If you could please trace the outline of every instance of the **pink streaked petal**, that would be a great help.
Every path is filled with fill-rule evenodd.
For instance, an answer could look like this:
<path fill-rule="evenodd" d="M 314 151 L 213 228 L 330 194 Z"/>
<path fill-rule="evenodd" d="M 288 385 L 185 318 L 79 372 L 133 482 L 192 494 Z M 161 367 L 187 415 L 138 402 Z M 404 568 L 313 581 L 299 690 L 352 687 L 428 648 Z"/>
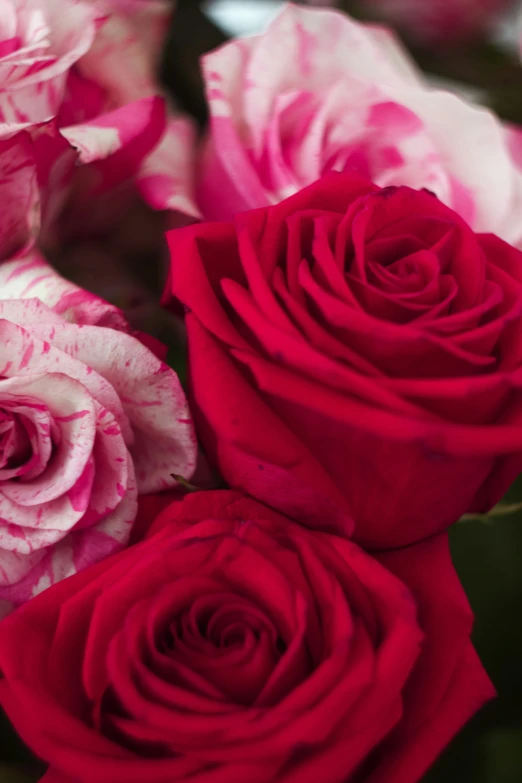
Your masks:
<path fill-rule="evenodd" d="M 9 312 L 9 320 L 0 320 L 0 373 L 9 378 L 31 377 L 36 374 L 58 373 L 80 383 L 99 404 L 113 415 L 124 435 L 126 443 L 132 442 L 133 434 L 117 393 L 109 381 L 96 372 L 89 360 L 95 361 L 102 351 L 111 350 L 105 346 L 107 334 L 115 336 L 115 341 L 123 333 L 100 327 L 94 327 L 70 325 L 63 321 L 58 325 L 51 323 L 31 324 L 24 328 L 14 323 L 14 315 L 19 316 L 23 324 L 23 312 L 18 305 L 18 312 Z M 86 353 L 80 349 L 84 333 L 91 329 L 95 333 L 90 335 L 89 349 Z M 26 300 L 23 305 L 28 313 L 35 313 L 33 302 Z M 78 357 L 81 352 L 85 362 Z M 9 304 L 0 302 L 0 306 Z"/>
<path fill-rule="evenodd" d="M 120 429 L 112 415 L 106 410 L 97 405 L 96 437 L 92 451 L 95 467 L 95 472 L 89 494 L 88 506 L 84 510 L 83 516 L 76 525 L 76 529 L 90 528 L 101 521 L 118 506 L 127 491 L 129 480 L 129 461 L 128 452 Z"/>
<path fill-rule="evenodd" d="M 17 299 L 0 299 L 0 318 L 15 324 L 26 327 L 35 324 L 40 326 L 44 324 L 56 326 L 61 326 L 64 322 L 63 317 L 59 314 L 50 309 L 37 298 Z M 6 375 L 5 364 L 2 370 L 2 374 Z M 5 265 L 0 265 L 0 273 L 3 269 Z"/>
<path fill-rule="evenodd" d="M 107 102 L 107 98 L 105 90 L 93 81 L 85 77 L 76 69 L 72 69 L 69 73 L 65 88 L 65 92 L 58 117 L 59 127 L 66 127 L 83 123 L 93 119 L 104 112 Z"/>
<path fill-rule="evenodd" d="M 8 307 L 15 307 L 14 302 L 9 306 L 1 300 L 30 300 L 38 299 L 50 310 L 58 314 L 67 321 L 73 323 L 105 326 L 124 331 L 128 328 L 124 315 L 118 308 L 63 278 L 53 269 L 35 249 L 25 256 L 6 263 L 0 266 L 0 317 L 11 319 L 8 313 Z M 15 320 L 22 325 L 26 323 L 49 323 L 54 321 L 45 316 L 42 322 L 40 313 L 32 319 L 28 311 L 29 320 Z"/>
<path fill-rule="evenodd" d="M 11 603 L 12 608 L 15 608 L 15 604 L 6 597 L 4 599 L 4 592 L 8 595 L 11 590 L 11 586 L 18 582 L 22 579 L 41 563 L 45 558 L 46 553 L 44 549 L 37 550 L 28 555 L 23 555 L 16 551 L 12 551 L 4 548 L 0 548 L 0 603 L 5 600 Z"/>
<path fill-rule="evenodd" d="M 36 167 L 32 142 L 28 134 L 22 132 L 9 139 L 0 141 L 0 202 L 2 206 L 2 219 L 0 231 L 0 261 L 12 255 L 37 235 L 40 223 L 39 196 Z"/>
<path fill-rule="evenodd" d="M 337 12 L 307 9 L 289 4 L 269 27 L 265 35 L 258 38 L 251 54 L 246 71 L 249 87 L 244 91 L 244 117 L 252 135 L 253 148 L 257 157 L 263 142 L 262 133 L 268 122 L 277 95 L 282 92 L 305 87 L 311 92 L 322 93 L 348 74 L 354 78 L 361 77 L 377 85 L 384 80 L 392 85 L 401 83 L 395 64 L 390 62 L 380 50 L 364 26 Z M 276 58 L 272 57 L 274 49 L 280 55 Z"/>
<path fill-rule="evenodd" d="M 105 7 L 112 13 L 124 17 L 126 22 L 131 25 L 134 32 L 150 62 L 158 65 L 163 50 L 164 40 L 168 32 L 170 22 L 175 4 L 170 0 L 105 0 Z"/>
<path fill-rule="evenodd" d="M 113 554 L 123 548 L 128 540 L 137 511 L 137 492 L 132 469 L 132 461 L 128 459 L 129 477 L 126 493 L 116 509 L 94 527 L 71 532 L 57 544 L 44 552 L 38 552 L 34 556 L 18 557 L 18 579 L 14 579 L 16 575 L 14 562 L 10 562 L 11 569 L 8 584 L 4 580 L 4 574 L 8 574 L 4 561 L 9 553 L 0 552 L 0 601 L 8 602 L 10 606 L 18 606 L 59 581 Z"/>
<path fill-rule="evenodd" d="M 68 531 L 55 528 L 36 528 L 29 525 L 18 524 L 1 519 L 0 524 L 0 557 L 6 555 L 6 562 L 14 561 L 18 558 L 23 559 L 55 545 L 65 537 Z M 63 509 L 67 512 L 66 505 L 63 501 L 54 505 L 57 512 Z M 8 504 L 1 504 L 7 507 L 8 512 L 12 517 L 17 508 Z M 74 528 L 74 519 L 68 515 L 69 529 Z M 24 510 L 20 517 L 24 519 L 29 516 Z"/>
<path fill-rule="evenodd" d="M 32 140 L 40 193 L 41 230 L 39 239 L 43 243 L 49 243 L 50 230 L 60 213 L 69 195 L 77 161 L 77 153 L 60 133 L 57 118 L 48 122 L 32 125 L 28 130 Z"/>
<path fill-rule="evenodd" d="M 21 47 L 21 41 L 19 35 L 19 29 L 17 19 L 16 6 L 12 3 L 6 3 L 2 11 L 2 16 L 1 20 L 2 24 L 1 31 L 3 39 L 1 56 L 2 58 Z M 8 47 L 9 51 L 5 50 L 6 44 L 16 39 L 18 41 L 18 45 Z"/>
<path fill-rule="evenodd" d="M 212 117 L 211 124 L 211 142 L 205 153 L 207 157 L 207 176 L 203 175 L 201 185 L 202 192 L 200 197 L 203 204 L 217 200 L 219 210 L 219 200 L 227 197 L 226 188 L 231 189 L 231 184 L 236 192 L 235 200 L 241 205 L 241 211 L 267 206 L 272 203 L 269 195 L 261 183 L 259 175 L 246 152 L 241 139 L 229 117 L 223 116 Z M 224 176 L 225 182 L 225 191 L 220 180 Z M 231 183 L 226 183 L 227 177 Z"/>
<path fill-rule="evenodd" d="M 211 121 L 198 172 L 198 199 L 205 219 L 229 218 L 237 211 L 265 206 L 286 197 L 292 189 L 310 184 L 327 170 L 359 170 L 381 186 L 404 185 L 432 190 L 442 202 L 455 209 L 476 230 L 496 233 L 511 243 L 522 243 L 522 180 L 517 129 L 505 130 L 493 113 L 466 102 L 450 92 L 431 89 L 391 31 L 355 21 L 335 11 L 314 9 L 288 4 L 263 35 L 232 42 L 203 57 L 203 70 Z M 309 94 L 308 110 L 284 105 L 292 95 Z"/>
<path fill-rule="evenodd" d="M 79 159 L 82 165 L 105 159 L 126 148 L 130 148 L 126 152 L 137 159 L 135 166 L 148 153 L 152 150 L 163 133 L 165 118 L 164 103 L 161 97 L 148 97 L 102 115 L 82 124 L 62 129 L 61 133 L 79 153 Z"/>
<path fill-rule="evenodd" d="M 376 24 L 367 24 L 365 28 L 366 35 L 372 39 L 374 45 L 380 53 L 384 61 L 393 68 L 395 78 L 399 80 L 404 84 L 412 88 L 425 86 L 425 76 L 417 66 L 414 60 L 402 45 L 397 36 L 390 28 Z"/>
<path fill-rule="evenodd" d="M 202 217 L 194 201 L 194 183 L 193 179 L 195 160 L 195 127 L 190 119 L 183 117 L 175 117 L 168 120 L 167 128 L 159 144 L 144 160 L 136 176 L 136 183 L 141 196 L 153 209 L 177 211 L 195 218 Z"/>
<path fill-rule="evenodd" d="M 512 204 L 514 168 L 505 141 L 503 128 L 497 118 L 489 111 L 469 104 L 449 92 L 421 90 L 408 94 L 403 89 L 400 94 L 404 103 L 417 114 L 424 124 L 431 140 L 438 149 L 449 177 L 461 183 L 472 196 L 475 203 L 476 217 L 473 228 L 478 231 L 495 231 L 510 210 Z M 482 153 L 485 149 L 489 150 L 487 156 Z M 453 132 L 447 132 L 450 126 Z"/>
<path fill-rule="evenodd" d="M 96 432 L 96 411 L 95 402 L 83 385 L 61 374 L 51 373 L 43 376 L 35 375 L 24 378 L 8 378 L 0 381 L 0 394 L 16 395 L 28 406 L 32 404 L 51 415 L 57 431 L 55 438 L 53 458 L 44 472 L 32 479 L 30 483 L 9 481 L 2 482 L 0 497 L 0 517 L 15 524 L 45 527 L 67 528 L 67 519 L 54 515 L 50 501 L 60 498 L 72 488 L 82 473 L 93 449 Z M 44 437 L 51 438 L 51 432 L 46 432 Z M 43 514 L 38 511 L 43 508 Z"/>
<path fill-rule="evenodd" d="M 476 207 L 475 200 L 472 193 L 465 186 L 465 185 L 454 178 L 450 178 L 451 196 L 451 207 L 472 227 L 476 220 Z"/>
<path fill-rule="evenodd" d="M 292 162 L 294 150 L 298 149 L 308 134 L 313 117 L 316 103 L 309 93 L 303 91 L 281 95 L 276 99 L 273 116 L 267 129 L 266 148 L 266 158 L 259 162 L 263 182 L 276 192 L 280 199 L 287 195 L 291 195 L 301 188 L 296 169 L 288 165 Z M 313 160 L 308 159 L 308 170 L 317 167 L 315 178 L 319 178 L 321 174 L 321 154 L 314 156 Z M 263 176 L 262 166 L 267 168 Z"/>
<path fill-rule="evenodd" d="M 231 161 L 228 155 L 221 157 L 218 151 L 220 147 L 219 132 L 217 136 L 210 135 L 206 140 L 200 155 L 199 168 L 199 174 L 197 184 L 197 202 L 205 219 L 210 220 L 227 220 L 236 213 L 261 206 L 269 205 L 269 197 L 263 190 L 258 176 L 246 156 L 238 157 L 239 164 L 234 160 L 234 169 L 244 178 L 240 180 L 228 166 Z M 249 192 L 240 186 L 245 179 L 253 186 Z M 219 130 L 219 122 L 231 122 L 227 119 L 213 120 L 213 128 Z M 259 201 L 252 206 L 251 200 L 252 192 Z M 236 147 L 238 143 L 236 138 L 233 143 Z"/>
<path fill-rule="evenodd" d="M 108 15 L 103 24 L 98 30 L 93 44 L 84 55 L 78 65 L 81 73 L 105 90 L 111 106 L 118 107 L 154 94 L 156 90 L 156 63 L 160 46 L 152 52 L 156 45 L 157 27 L 148 28 L 122 13 L 114 12 Z M 108 10 L 119 11 L 111 0 Z"/>
<path fill-rule="evenodd" d="M 177 375 L 134 337 L 108 329 L 84 326 L 79 333 L 72 327 L 64 327 L 56 331 L 52 344 L 67 354 L 70 350 L 78 362 L 91 367 L 101 377 L 107 380 L 116 392 L 132 429 L 134 441 L 130 449 L 135 464 L 139 493 L 159 491 L 176 485 L 173 474 L 189 479 L 196 466 L 196 444 L 192 421 L 185 396 Z"/>
<path fill-rule="evenodd" d="M 18 23 L 25 26 L 23 47 L 0 60 L 0 77 L 5 88 L 0 95 L 0 117 L 3 122 L 44 122 L 57 114 L 63 98 L 68 71 L 92 46 L 96 30 L 96 13 L 94 8 L 79 2 L 65 3 L 61 0 L 46 0 L 44 16 L 35 15 L 30 3 L 22 0 L 17 9 Z M 32 20 L 38 20 L 37 24 L 32 24 Z"/>
<path fill-rule="evenodd" d="M 33 398 L 26 398 L 18 396 L 16 392 L 9 392 L 9 381 L 0 381 L 1 407 L 3 411 L 9 412 L 12 416 L 17 418 L 29 440 L 32 451 L 32 455 L 23 463 L 16 467 L 5 467 L 0 470 L 0 483 L 13 478 L 20 480 L 27 481 L 40 475 L 45 469 L 51 456 L 53 447 L 53 439 L 57 440 L 59 436 L 59 431 L 51 416 L 50 411 L 37 400 Z"/>

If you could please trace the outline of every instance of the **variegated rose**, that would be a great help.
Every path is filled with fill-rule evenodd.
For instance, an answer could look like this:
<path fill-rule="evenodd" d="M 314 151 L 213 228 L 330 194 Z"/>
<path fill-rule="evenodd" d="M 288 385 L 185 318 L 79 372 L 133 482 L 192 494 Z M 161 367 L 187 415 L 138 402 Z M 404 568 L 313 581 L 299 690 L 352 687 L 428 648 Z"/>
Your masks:
<path fill-rule="evenodd" d="M 110 228 L 114 220 L 138 197 L 154 209 L 179 211 L 193 215 L 199 214 L 192 200 L 192 169 L 193 127 L 187 119 L 169 112 L 168 117 L 158 97 L 159 90 L 156 72 L 173 5 L 166 0 L 153 0 L 147 4 L 141 0 L 0 0 L 0 139 L 7 139 L 21 131 L 27 131 L 34 137 L 43 133 L 60 137 L 67 142 L 70 154 L 67 165 L 56 161 L 57 146 L 40 145 L 39 164 L 45 176 L 51 171 L 54 208 L 45 218 L 42 239 L 48 245 L 72 236 Z M 156 110 L 151 118 L 148 135 L 143 136 L 143 114 L 155 99 Z M 85 212 L 86 199 L 92 208 Z"/>
<path fill-rule="evenodd" d="M 96 37 L 97 15 L 94 7 L 79 0 L 0 0 L 0 122 L 5 123 L 37 123 L 47 120 L 59 113 L 66 91 L 66 85 L 70 69 L 92 46 Z"/>
<path fill-rule="evenodd" d="M 522 177 L 512 153 L 510 136 L 493 113 L 465 102 L 450 92 L 432 89 L 389 30 L 356 22 L 339 12 L 288 5 L 263 35 L 234 41 L 203 57 L 203 70 L 211 117 L 210 131 L 200 168 L 199 199 L 203 214 L 210 219 L 227 219 L 237 212 L 278 203 L 330 171 L 350 171 L 364 176 L 381 186 L 399 185 L 429 189 L 468 222 L 474 230 L 492 232 L 511 243 L 522 243 Z"/>
<path fill-rule="evenodd" d="M 36 253 L 0 265 L 0 616 L 50 585 L 121 548 L 128 539 L 136 513 L 138 493 L 153 492 L 176 485 L 175 476 L 190 477 L 195 467 L 195 443 L 190 415 L 177 375 L 135 337 L 125 332 L 125 324 L 117 310 L 59 278 Z"/>

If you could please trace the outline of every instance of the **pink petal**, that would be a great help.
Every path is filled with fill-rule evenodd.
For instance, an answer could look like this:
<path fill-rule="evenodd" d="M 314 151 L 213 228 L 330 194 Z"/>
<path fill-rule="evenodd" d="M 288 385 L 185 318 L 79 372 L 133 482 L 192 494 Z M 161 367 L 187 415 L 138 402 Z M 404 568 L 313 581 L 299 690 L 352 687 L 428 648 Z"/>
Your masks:
<path fill-rule="evenodd" d="M 96 29 L 96 16 L 94 8 L 79 2 L 65 2 L 61 0 L 46 0 L 42 15 L 35 12 L 33 4 L 27 0 L 22 0 L 17 6 L 17 26 L 21 36 L 20 47 L 0 60 L 0 78 L 4 89 L 0 94 L 0 121 L 12 123 L 39 123 L 50 119 L 58 113 L 64 92 L 68 71 L 92 46 Z"/>
<path fill-rule="evenodd" d="M 33 376 L 25 379 L 13 378 L 0 381 L 0 401 L 3 394 L 16 395 L 50 414 L 58 431 L 55 435 L 55 449 L 52 460 L 41 474 L 27 482 L 2 481 L 0 499 L 0 518 L 16 525 L 25 525 L 43 528 L 69 529 L 78 519 L 71 524 L 67 511 L 67 505 L 62 502 L 83 471 L 93 449 L 96 430 L 96 412 L 94 402 L 83 385 L 58 373 L 44 376 Z M 60 500 L 60 510 L 50 501 Z M 51 438 L 51 432 L 47 431 L 44 437 Z"/>
<path fill-rule="evenodd" d="M 165 127 L 165 111 L 163 99 L 157 96 L 140 100 L 81 125 L 63 129 L 62 134 L 78 152 L 81 166 L 77 168 L 73 190 L 63 217 L 65 231 L 70 234 L 89 235 L 101 226 L 110 227 L 121 214 L 125 212 L 135 195 L 135 178 L 145 158 L 155 149 L 163 134 Z"/>
<path fill-rule="evenodd" d="M 132 28 L 134 34 L 141 44 L 143 50 L 151 63 L 157 65 L 160 59 L 175 4 L 172 0 L 105 0 L 105 5 L 111 13 L 120 15 Z"/>
<path fill-rule="evenodd" d="M 115 510 L 99 523 L 90 528 L 72 531 L 57 544 L 44 551 L 39 551 L 36 556 L 18 557 L 19 575 L 16 580 L 13 572 L 9 586 L 4 586 L 3 577 L 6 573 L 7 560 L 10 553 L 0 550 L 0 612 L 4 608 L 5 614 L 14 606 L 20 605 L 57 582 L 96 562 L 111 555 L 123 548 L 128 540 L 133 522 L 137 512 L 137 494 L 131 458 L 128 462 L 129 476 L 125 495 Z"/>
<path fill-rule="evenodd" d="M 111 346 L 115 345 L 113 337 L 124 336 L 119 332 L 99 327 L 80 327 L 62 322 L 56 325 L 44 315 L 40 322 L 31 323 L 29 319 L 37 317 L 43 306 L 35 310 L 34 301 L 24 299 L 23 304 L 0 300 L 0 312 L 11 320 L 0 320 L 0 374 L 9 378 L 31 377 L 36 374 L 59 373 L 80 383 L 89 393 L 92 398 L 115 417 L 118 427 L 122 430 L 126 444 L 133 440 L 132 431 L 117 393 L 109 381 L 93 370 L 89 360 L 95 361 L 95 356 L 111 348 L 106 347 L 107 335 L 112 335 Z M 78 357 L 79 345 L 86 330 L 92 330 L 90 345 L 91 354 L 84 352 L 83 360 Z M 16 325 L 15 319 L 25 324 L 26 329 Z M 60 350 L 63 343 L 65 350 Z"/>
<path fill-rule="evenodd" d="M 166 130 L 160 142 L 144 160 L 137 174 L 136 183 L 142 197 L 153 209 L 178 211 L 196 218 L 200 218 L 200 213 L 194 201 L 194 184 L 193 180 L 195 151 L 195 129 L 193 124 L 188 118 L 169 118 Z"/>
<path fill-rule="evenodd" d="M 39 196 L 36 167 L 31 140 L 27 134 L 21 133 L 9 139 L 0 141 L 0 202 L 2 213 L 2 220 L 0 230 L 0 260 L 7 258 L 17 251 L 37 234 L 40 220 L 39 207 Z"/>
<path fill-rule="evenodd" d="M 79 153 L 79 159 L 82 164 L 86 164 L 112 157 L 118 152 L 125 151 L 125 158 L 131 158 L 132 169 L 136 167 L 135 159 L 140 160 L 153 149 L 162 135 L 164 128 L 165 116 L 163 99 L 156 96 L 143 99 L 127 105 L 82 124 L 62 129 L 61 133 Z"/>
<path fill-rule="evenodd" d="M 55 332 L 53 339 L 53 347 L 61 349 L 65 354 L 72 353 L 79 364 L 87 365 L 93 369 L 99 378 L 106 379 L 117 393 L 133 432 L 134 441 L 130 448 L 135 463 L 139 493 L 159 491 L 177 485 L 173 474 L 189 479 L 195 470 L 196 460 L 196 443 L 192 421 L 186 400 L 177 375 L 146 348 L 140 341 L 129 335 L 98 327 L 84 326 L 80 332 L 72 326 L 65 326 Z M 49 327 L 43 327 L 37 332 L 43 339 L 50 331 Z"/>
<path fill-rule="evenodd" d="M 288 4 L 263 35 L 234 41 L 203 57 L 203 73 L 211 116 L 210 129 L 201 160 L 197 198 L 206 219 L 230 218 L 235 212 L 275 203 L 312 182 L 328 170 L 357 170 L 381 186 L 400 185 L 429 189 L 472 224 L 474 230 L 492 232 L 512 243 L 522 243 L 522 174 L 511 155 L 508 135 L 493 113 L 466 102 L 455 94 L 431 89 L 390 30 L 356 22 L 338 11 L 314 9 Z"/>
<path fill-rule="evenodd" d="M 92 45 L 79 62 L 80 72 L 105 90 L 112 106 L 123 106 L 128 103 L 150 96 L 156 92 L 156 69 L 158 54 L 160 50 L 158 30 L 162 30 L 165 23 L 165 4 L 161 4 L 156 19 L 158 24 L 150 26 L 150 20 L 154 18 L 154 11 L 145 14 L 143 19 L 126 16 L 122 13 L 111 13 L 99 29 Z M 109 1 L 109 11 L 119 11 L 126 6 L 122 2 Z M 158 8 L 157 3 L 151 4 Z"/>
<path fill-rule="evenodd" d="M 114 306 L 63 278 L 44 260 L 36 249 L 22 257 L 0 265 L 0 316 L 12 319 L 7 313 L 6 307 L 1 300 L 12 299 L 26 300 L 31 299 L 38 299 L 48 308 L 72 323 L 81 324 L 97 324 L 121 330 L 127 330 L 127 324 L 122 312 Z M 24 317 L 28 318 L 28 310 L 23 316 L 15 321 L 24 326 Z M 42 314 L 38 313 L 38 321 L 42 324 Z"/>

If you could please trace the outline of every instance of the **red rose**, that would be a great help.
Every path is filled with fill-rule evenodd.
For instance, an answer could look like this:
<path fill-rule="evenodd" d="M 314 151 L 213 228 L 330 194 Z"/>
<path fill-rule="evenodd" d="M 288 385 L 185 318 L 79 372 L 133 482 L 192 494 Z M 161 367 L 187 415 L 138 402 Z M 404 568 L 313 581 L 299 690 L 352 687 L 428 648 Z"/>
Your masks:
<path fill-rule="evenodd" d="M 229 484 L 314 527 L 330 519 L 336 531 L 349 536 L 356 520 L 355 539 L 370 547 L 393 547 L 421 539 L 446 528 L 468 510 L 488 510 L 504 493 L 522 467 L 522 254 L 492 235 L 475 235 L 463 220 L 428 192 L 403 187 L 381 189 L 351 174 L 331 174 L 278 205 L 236 215 L 233 222 L 201 224 L 169 234 L 173 262 L 165 302 L 177 296 L 186 308 L 193 407 L 204 446 Z"/>
<path fill-rule="evenodd" d="M 471 612 L 450 561 L 445 534 L 374 560 L 351 542 L 327 533 L 310 531 L 234 491 L 199 492 L 171 505 L 161 514 L 147 540 L 45 591 L 0 624 L 0 702 L 22 737 L 37 754 L 51 764 L 47 783 L 274 783 L 414 783 L 462 725 L 493 692 L 470 642 Z"/>

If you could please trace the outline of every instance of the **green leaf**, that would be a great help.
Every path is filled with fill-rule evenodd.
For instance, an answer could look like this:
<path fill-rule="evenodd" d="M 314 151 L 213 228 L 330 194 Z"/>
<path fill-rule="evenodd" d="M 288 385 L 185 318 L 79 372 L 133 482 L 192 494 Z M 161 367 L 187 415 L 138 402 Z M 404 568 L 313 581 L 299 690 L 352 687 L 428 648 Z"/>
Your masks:
<path fill-rule="evenodd" d="M 486 524 L 492 524 L 497 519 L 503 517 L 512 515 L 522 511 L 522 502 L 517 502 L 509 503 L 501 502 L 492 508 L 488 513 L 482 514 L 466 514 L 461 517 L 459 522 L 479 521 Z"/>
<path fill-rule="evenodd" d="M 522 767 L 522 726 L 517 727 L 497 729 L 489 733 L 485 741 L 485 757 L 486 779 L 501 783 L 520 783 Z"/>
<path fill-rule="evenodd" d="M 15 764 L 0 764 L 0 783 L 35 783 L 41 779 L 42 774 L 42 770 L 29 765 Z"/>

